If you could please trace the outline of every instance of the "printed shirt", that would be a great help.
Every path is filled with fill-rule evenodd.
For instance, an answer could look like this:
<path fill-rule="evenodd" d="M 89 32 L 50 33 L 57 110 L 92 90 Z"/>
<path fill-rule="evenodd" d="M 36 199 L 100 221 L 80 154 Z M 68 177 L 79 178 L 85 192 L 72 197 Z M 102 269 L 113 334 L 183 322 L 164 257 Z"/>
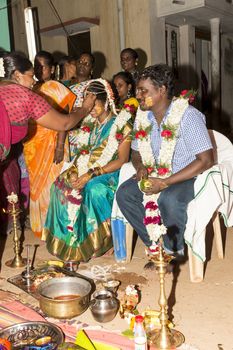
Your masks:
<path fill-rule="evenodd" d="M 179 133 L 173 156 L 172 165 L 172 169 L 173 173 L 180 171 L 196 159 L 196 155 L 205 151 L 213 148 L 205 123 L 205 116 L 198 110 L 192 106 L 189 105 L 185 111 L 181 120 L 180 126 Z M 147 117 L 152 126 L 151 135 L 151 145 L 154 157 L 158 161 L 159 153 L 160 149 L 162 140 L 161 133 L 163 129 L 162 127 L 166 122 L 172 103 L 171 103 L 159 127 L 154 114 L 150 111 L 148 112 Z M 138 144 L 136 138 L 132 143 L 131 148 L 134 150 L 138 151 Z"/>
<path fill-rule="evenodd" d="M 3 102 L 9 118 L 11 125 L 26 126 L 28 123 L 28 119 L 38 119 L 47 113 L 52 107 L 40 96 L 33 92 L 29 89 L 17 84 L 1 85 L 0 88 L 0 95 Z"/>
<path fill-rule="evenodd" d="M 76 100 L 73 107 L 75 108 L 80 107 L 81 107 L 83 102 L 84 96 L 84 92 L 87 86 L 90 82 L 90 80 L 88 80 L 86 81 L 72 85 L 69 87 L 72 92 L 76 95 Z"/>

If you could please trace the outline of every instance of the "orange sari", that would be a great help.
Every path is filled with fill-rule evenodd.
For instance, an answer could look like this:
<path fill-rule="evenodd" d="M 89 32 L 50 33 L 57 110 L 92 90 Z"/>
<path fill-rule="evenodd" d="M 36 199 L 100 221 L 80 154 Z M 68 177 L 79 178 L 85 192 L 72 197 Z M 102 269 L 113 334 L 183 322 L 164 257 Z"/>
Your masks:
<path fill-rule="evenodd" d="M 68 142 L 66 143 L 65 148 L 64 160 L 60 163 L 56 164 L 53 162 L 57 139 L 57 132 L 43 127 L 33 122 L 29 124 L 29 135 L 26 142 L 24 144 L 24 155 L 29 174 L 30 186 L 30 222 L 32 230 L 36 236 L 41 237 L 41 234 L 44 224 L 50 199 L 50 189 L 52 184 L 60 173 L 64 161 L 69 161 Z M 56 81 L 51 80 L 41 85 L 37 92 L 41 95 L 56 109 L 63 112 L 67 106 L 69 111 L 71 110 L 76 98 L 76 96 L 67 88 L 62 84 Z"/>

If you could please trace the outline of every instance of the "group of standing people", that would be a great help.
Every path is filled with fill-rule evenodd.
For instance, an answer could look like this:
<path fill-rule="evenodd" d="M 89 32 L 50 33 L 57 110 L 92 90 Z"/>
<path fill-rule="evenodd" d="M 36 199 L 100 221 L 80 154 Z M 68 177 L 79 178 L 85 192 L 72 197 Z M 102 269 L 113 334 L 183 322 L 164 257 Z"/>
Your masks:
<path fill-rule="evenodd" d="M 123 71 L 113 75 L 112 86 L 104 79 L 92 79 L 94 64 L 94 56 L 86 53 L 80 56 L 76 64 L 69 58 L 64 58 L 60 70 L 60 82 L 52 79 L 55 69 L 52 55 L 43 51 L 37 54 L 34 67 L 37 83 L 33 86 L 33 67 L 28 60 L 13 54 L 4 57 L 5 78 L 0 84 L 0 96 L 1 118 L 8 127 L 10 136 L 5 140 L 0 129 L 1 177 L 5 183 L 6 174 L 14 174 L 14 181 L 18 185 L 6 187 L 6 192 L 1 194 L 2 198 L 12 191 L 19 193 L 20 173 L 11 171 L 18 164 L 13 145 L 23 140 L 28 132 L 24 147 L 24 156 L 30 178 L 30 218 L 32 230 L 46 242 L 49 252 L 63 260 L 70 261 L 87 261 L 92 257 L 102 255 L 112 247 L 111 226 L 111 214 L 113 201 L 118 184 L 119 172 L 123 165 L 131 160 L 135 169 L 135 175 L 121 185 L 116 194 L 118 204 L 127 221 L 132 225 L 144 243 L 150 254 L 156 252 L 156 244 L 160 234 L 164 234 L 164 245 L 168 252 L 182 254 L 184 246 L 183 236 L 187 219 L 186 208 L 194 195 L 193 186 L 196 176 L 213 165 L 212 147 L 205 124 L 205 118 L 200 112 L 190 105 L 184 97 L 174 98 L 174 77 L 169 67 L 161 64 L 145 68 L 140 74 L 137 70 L 137 53 L 131 49 L 126 49 L 121 52 L 121 62 Z M 140 191 L 139 183 L 142 178 L 148 178 L 150 186 Z M 2 202 L 1 206 L 6 208 L 6 203 Z"/>

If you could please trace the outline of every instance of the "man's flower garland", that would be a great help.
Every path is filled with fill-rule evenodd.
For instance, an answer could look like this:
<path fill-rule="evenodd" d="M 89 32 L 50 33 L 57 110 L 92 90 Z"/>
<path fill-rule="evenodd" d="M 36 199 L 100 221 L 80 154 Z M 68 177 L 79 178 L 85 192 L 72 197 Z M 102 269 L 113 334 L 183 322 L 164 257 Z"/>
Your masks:
<path fill-rule="evenodd" d="M 111 161 L 113 156 L 117 151 L 119 144 L 122 140 L 124 138 L 119 136 L 121 130 L 123 136 L 123 130 L 128 121 L 131 117 L 131 114 L 127 110 L 122 110 L 117 116 L 111 128 L 107 143 L 100 157 L 91 167 L 92 170 L 96 167 L 103 167 Z M 90 134 L 94 127 L 94 122 L 97 120 L 90 115 L 88 115 L 83 121 L 79 131 L 77 134 L 77 144 L 78 154 L 76 159 L 73 163 L 76 165 L 78 174 L 79 177 L 84 174 L 88 172 L 89 168 L 88 166 L 91 154 L 91 150 L 89 144 Z M 70 195 L 74 197 L 75 200 L 72 201 L 68 200 L 68 212 L 69 224 L 67 227 L 68 230 L 72 232 L 73 230 L 73 226 L 77 218 L 79 209 L 81 205 L 81 195 L 79 191 L 73 189 Z"/>
<path fill-rule="evenodd" d="M 182 90 L 180 94 L 180 97 L 187 98 L 190 104 L 191 104 L 195 101 L 195 97 L 197 93 L 197 91 L 193 89 L 189 90 L 185 89 L 186 90 Z"/>
<path fill-rule="evenodd" d="M 151 125 L 147 118 L 148 111 L 144 111 L 138 109 L 135 122 L 136 126 L 136 130 L 134 132 L 135 138 L 138 142 L 138 149 L 142 159 L 142 161 L 150 176 L 160 178 L 167 178 L 172 172 L 172 160 L 174 151 L 179 133 L 179 128 L 182 117 L 189 104 L 187 98 L 179 97 L 181 98 L 174 99 L 172 103 L 171 108 L 168 115 L 166 124 L 163 125 L 163 129 L 161 133 L 162 139 L 160 151 L 157 164 L 155 161 L 151 146 Z M 145 207 L 146 213 L 144 219 L 144 223 L 146 226 L 150 238 L 153 242 L 157 242 L 161 235 L 166 234 L 167 229 L 162 223 L 159 209 L 157 203 L 159 192 L 158 194 L 148 195 L 144 195 L 143 203 Z"/>

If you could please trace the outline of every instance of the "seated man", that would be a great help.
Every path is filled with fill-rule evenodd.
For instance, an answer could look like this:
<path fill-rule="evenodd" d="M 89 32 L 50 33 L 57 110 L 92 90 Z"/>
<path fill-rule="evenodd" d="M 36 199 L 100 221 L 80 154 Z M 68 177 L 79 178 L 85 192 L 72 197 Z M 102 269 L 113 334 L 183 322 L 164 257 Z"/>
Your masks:
<path fill-rule="evenodd" d="M 186 212 L 188 204 L 194 197 L 194 183 L 196 176 L 212 166 L 214 162 L 213 157 L 212 146 L 205 123 L 205 117 L 201 112 L 189 105 L 188 99 L 184 97 L 174 98 L 174 80 L 172 72 L 168 66 L 160 64 L 145 68 L 139 77 L 136 96 L 140 104 L 134 126 L 134 140 L 131 145 L 132 151 L 132 162 L 136 170 L 136 175 L 125 182 L 120 186 L 116 194 L 118 204 L 127 221 L 132 225 L 146 246 L 149 254 L 156 252 L 156 244 L 161 234 L 164 234 L 164 249 L 171 254 L 182 255 L 184 250 L 184 234 L 187 218 Z M 138 180 L 149 177 L 146 182 L 141 181 L 143 192 L 139 188 Z"/>

